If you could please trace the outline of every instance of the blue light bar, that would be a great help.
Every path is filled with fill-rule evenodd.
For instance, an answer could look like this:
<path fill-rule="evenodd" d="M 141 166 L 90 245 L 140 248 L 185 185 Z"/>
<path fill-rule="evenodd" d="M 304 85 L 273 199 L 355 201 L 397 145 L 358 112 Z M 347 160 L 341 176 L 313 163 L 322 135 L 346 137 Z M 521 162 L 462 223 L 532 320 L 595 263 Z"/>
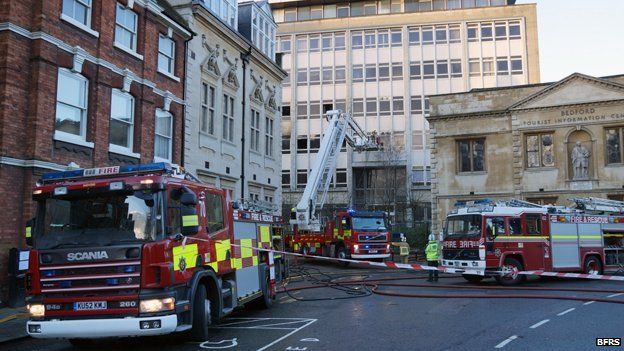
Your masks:
<path fill-rule="evenodd" d="M 472 206 L 475 205 L 486 205 L 493 204 L 493 200 L 486 198 L 485 199 L 471 200 L 466 201 L 462 200 L 459 200 L 455 202 L 454 207 L 464 207 L 468 205 Z"/>
<path fill-rule="evenodd" d="M 102 176 L 118 174 L 155 172 L 167 172 L 171 171 L 171 167 L 168 163 L 162 162 L 155 163 L 136 165 L 113 166 L 85 169 L 81 169 L 66 171 L 46 173 L 42 175 L 42 181 L 48 181 L 59 180 L 76 178 Z"/>

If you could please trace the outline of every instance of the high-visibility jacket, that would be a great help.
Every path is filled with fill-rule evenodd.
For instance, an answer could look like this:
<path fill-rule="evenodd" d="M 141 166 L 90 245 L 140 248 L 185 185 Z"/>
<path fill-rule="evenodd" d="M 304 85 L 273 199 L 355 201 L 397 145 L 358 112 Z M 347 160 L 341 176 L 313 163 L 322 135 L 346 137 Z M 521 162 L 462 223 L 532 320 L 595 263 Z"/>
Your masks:
<path fill-rule="evenodd" d="M 439 257 L 438 248 L 438 243 L 434 241 L 430 241 L 426 247 L 425 252 L 427 261 L 437 261 Z"/>

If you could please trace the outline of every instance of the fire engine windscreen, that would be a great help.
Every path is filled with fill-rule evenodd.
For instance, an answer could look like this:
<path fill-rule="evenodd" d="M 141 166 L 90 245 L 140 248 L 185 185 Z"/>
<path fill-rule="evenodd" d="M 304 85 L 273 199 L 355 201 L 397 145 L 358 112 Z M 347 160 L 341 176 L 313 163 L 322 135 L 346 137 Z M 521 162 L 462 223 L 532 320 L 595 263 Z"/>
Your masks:
<path fill-rule="evenodd" d="M 361 231 L 386 231 L 385 218 L 363 217 L 353 217 L 352 220 L 353 224 L 352 225 L 354 230 Z"/>
<path fill-rule="evenodd" d="M 481 232 L 481 215 L 460 215 L 458 216 L 454 216 L 448 217 L 445 232 L 445 238 L 459 238 L 476 237 L 480 236 Z"/>
<path fill-rule="evenodd" d="M 39 201 L 34 243 L 37 249 L 50 249 L 62 247 L 83 246 L 106 246 L 124 243 L 136 243 L 150 241 L 159 239 L 163 232 L 162 227 L 162 197 L 159 192 L 143 191 L 134 192 L 116 192 L 75 196 L 71 195 L 53 198 L 46 198 Z"/>

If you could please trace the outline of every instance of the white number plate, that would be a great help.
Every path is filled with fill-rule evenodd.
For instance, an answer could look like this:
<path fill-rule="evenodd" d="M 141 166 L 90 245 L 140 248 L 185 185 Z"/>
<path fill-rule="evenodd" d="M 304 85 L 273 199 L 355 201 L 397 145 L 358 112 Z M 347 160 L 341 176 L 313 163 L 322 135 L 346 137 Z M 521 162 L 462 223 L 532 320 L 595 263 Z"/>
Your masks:
<path fill-rule="evenodd" d="M 107 309 L 107 302 L 105 301 L 96 301 L 92 302 L 75 302 L 74 305 L 74 310 L 78 311 L 83 310 L 103 310 Z"/>
<path fill-rule="evenodd" d="M 379 251 L 375 250 L 369 250 L 369 253 L 374 254 L 375 254 Z"/>

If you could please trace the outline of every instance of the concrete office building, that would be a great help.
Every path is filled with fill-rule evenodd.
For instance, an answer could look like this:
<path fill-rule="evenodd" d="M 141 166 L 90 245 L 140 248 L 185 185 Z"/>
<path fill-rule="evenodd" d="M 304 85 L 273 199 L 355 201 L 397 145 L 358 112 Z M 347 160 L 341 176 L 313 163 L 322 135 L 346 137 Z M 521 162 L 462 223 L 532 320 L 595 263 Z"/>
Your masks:
<path fill-rule="evenodd" d="M 499 87 L 539 82 L 536 12 L 535 4 L 516 5 L 514 0 L 467 0 L 407 1 L 398 0 L 345 2 L 276 0 L 271 2 L 274 16 L 278 24 L 278 52 L 283 53 L 283 67 L 290 75 L 283 85 L 282 183 L 285 209 L 297 203 L 314 159 L 326 121 L 321 116 L 324 106 L 350 110 L 358 123 L 368 131 L 378 131 L 384 143 L 384 151 L 357 154 L 346 149 L 340 155 L 329 198 L 329 210 L 351 204 L 358 208 L 379 208 L 393 212 L 394 222 L 408 226 L 427 223 L 430 218 L 430 157 L 427 148 L 427 122 L 424 117 L 429 113 L 428 95 L 468 91 L 475 88 Z"/>
<path fill-rule="evenodd" d="M 188 56 L 186 70 L 186 111 L 184 167 L 207 183 L 228 190 L 233 200 L 246 200 L 277 213 L 281 199 L 280 176 L 281 170 L 281 160 L 279 150 L 281 111 L 281 82 L 286 75 L 275 61 L 275 34 L 277 29 L 268 3 L 251 1 L 238 3 L 234 0 L 195 1 L 187 0 L 169 0 L 197 35 L 188 44 Z"/>

